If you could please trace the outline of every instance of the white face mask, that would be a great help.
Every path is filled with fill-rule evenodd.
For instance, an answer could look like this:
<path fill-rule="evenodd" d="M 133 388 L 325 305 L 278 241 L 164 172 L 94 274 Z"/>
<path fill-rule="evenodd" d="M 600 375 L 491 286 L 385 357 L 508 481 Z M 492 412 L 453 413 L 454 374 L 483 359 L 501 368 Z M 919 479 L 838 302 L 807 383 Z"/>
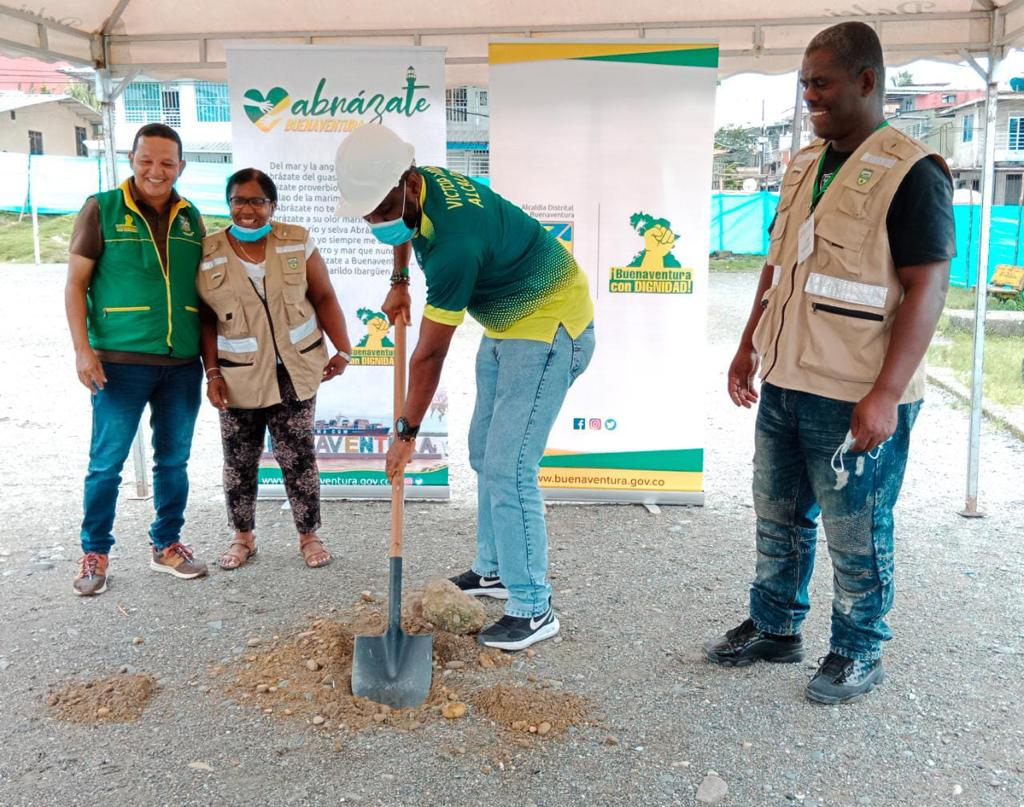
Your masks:
<path fill-rule="evenodd" d="M 851 450 L 856 440 L 849 429 L 843 442 L 832 455 L 831 466 L 836 475 L 834 490 L 842 490 L 849 481 L 849 471 L 845 468 L 844 455 Z M 855 470 L 855 476 L 861 476 L 865 470 L 866 458 L 877 460 L 881 453 L 884 443 L 876 447 L 874 453 L 868 452 L 856 457 Z"/>

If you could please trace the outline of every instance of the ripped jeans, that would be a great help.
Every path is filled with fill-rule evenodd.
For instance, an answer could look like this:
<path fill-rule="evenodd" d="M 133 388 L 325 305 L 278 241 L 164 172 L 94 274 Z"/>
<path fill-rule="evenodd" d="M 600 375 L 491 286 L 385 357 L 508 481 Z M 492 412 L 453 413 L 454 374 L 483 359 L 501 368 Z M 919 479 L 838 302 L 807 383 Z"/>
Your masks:
<path fill-rule="evenodd" d="M 847 435 L 854 404 L 766 384 L 762 385 L 756 426 L 753 483 L 753 494 L 757 523 L 757 567 L 750 593 L 750 616 L 759 629 L 777 635 L 797 635 L 810 606 L 808 588 L 815 560 L 818 515 L 822 518 L 833 568 L 833 587 L 831 651 L 850 658 L 868 660 L 881 657 L 881 643 L 892 637 L 884 618 L 893 603 L 893 508 L 900 492 L 908 455 L 910 433 L 922 402 L 899 405 L 897 429 L 878 453 L 845 453 L 845 472 L 835 472 L 832 457 Z"/>

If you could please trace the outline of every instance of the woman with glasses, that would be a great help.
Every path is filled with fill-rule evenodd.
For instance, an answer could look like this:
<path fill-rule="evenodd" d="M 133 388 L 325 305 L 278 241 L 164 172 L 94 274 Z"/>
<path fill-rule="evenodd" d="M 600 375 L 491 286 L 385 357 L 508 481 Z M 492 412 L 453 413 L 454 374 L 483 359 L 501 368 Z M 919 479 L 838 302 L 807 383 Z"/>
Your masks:
<path fill-rule="evenodd" d="M 224 457 L 223 477 L 228 514 L 235 535 L 218 562 L 223 569 L 237 569 L 256 553 L 254 531 L 259 462 L 269 428 L 274 456 L 280 466 L 299 537 L 299 548 L 307 567 L 320 567 L 332 559 L 316 532 L 320 526 L 319 474 L 315 456 L 313 431 L 315 402 L 319 384 L 343 373 L 350 359 L 351 347 L 343 316 L 322 257 L 306 228 L 271 220 L 277 204 L 277 188 L 269 176 L 252 167 L 235 173 L 226 182 L 232 225 L 206 237 L 196 286 L 204 304 L 201 346 L 206 369 L 208 401 L 219 410 Z M 329 358 L 324 333 L 336 351 Z"/>

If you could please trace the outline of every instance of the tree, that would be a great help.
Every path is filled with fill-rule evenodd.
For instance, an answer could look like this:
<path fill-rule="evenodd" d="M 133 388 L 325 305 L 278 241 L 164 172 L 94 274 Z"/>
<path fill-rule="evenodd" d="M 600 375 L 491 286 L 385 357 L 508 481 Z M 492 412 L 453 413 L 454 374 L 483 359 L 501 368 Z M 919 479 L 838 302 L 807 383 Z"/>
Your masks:
<path fill-rule="evenodd" d="M 736 170 L 740 167 L 749 167 L 758 165 L 758 138 L 760 134 L 760 127 L 724 126 L 716 131 L 714 141 L 714 174 L 716 178 L 721 178 L 723 186 L 730 189 L 738 189 L 743 181 Z"/>
<path fill-rule="evenodd" d="M 914 85 L 914 79 L 912 73 L 909 71 L 905 70 L 898 73 L 891 79 L 893 86 L 898 87 L 904 87 Z"/>
<path fill-rule="evenodd" d="M 66 90 L 66 94 L 78 100 L 96 111 L 100 111 L 100 104 L 91 85 L 85 82 L 76 82 L 69 83 Z"/>

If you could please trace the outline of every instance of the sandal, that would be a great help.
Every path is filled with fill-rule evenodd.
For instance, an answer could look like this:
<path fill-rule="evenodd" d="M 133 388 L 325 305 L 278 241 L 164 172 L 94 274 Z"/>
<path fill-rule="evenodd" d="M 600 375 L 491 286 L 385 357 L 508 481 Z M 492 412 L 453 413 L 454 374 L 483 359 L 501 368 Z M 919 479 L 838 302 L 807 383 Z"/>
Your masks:
<path fill-rule="evenodd" d="M 299 549 L 308 568 L 316 568 L 321 567 L 327 564 L 332 560 L 332 556 L 323 543 L 315 533 L 304 535 L 300 535 L 299 544 Z"/>
<path fill-rule="evenodd" d="M 218 565 L 225 570 L 233 570 L 241 567 L 258 552 L 255 546 L 255 538 L 248 540 L 241 538 L 236 534 L 225 552 L 218 559 Z"/>

